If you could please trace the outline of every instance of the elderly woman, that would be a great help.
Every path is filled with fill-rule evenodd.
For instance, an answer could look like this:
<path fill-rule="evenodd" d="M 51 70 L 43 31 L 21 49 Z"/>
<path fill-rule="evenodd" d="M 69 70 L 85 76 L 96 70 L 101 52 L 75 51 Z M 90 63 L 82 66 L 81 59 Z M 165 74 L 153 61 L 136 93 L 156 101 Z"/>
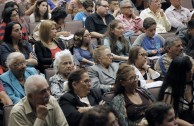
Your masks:
<path fill-rule="evenodd" d="M 2 83 L 6 91 L 6 92 L 11 99 L 14 104 L 15 104 L 20 101 L 19 100 L 25 96 L 24 87 L 25 80 L 30 76 L 38 73 L 37 72 L 34 68 L 26 68 L 26 62 L 25 58 L 23 54 L 19 52 L 13 52 L 12 54 L 11 52 L 7 58 L 7 59 L 6 63 L 9 70 L 1 75 L 0 76 L 0 80 Z"/>
<path fill-rule="evenodd" d="M 150 83 L 151 85 L 154 84 L 151 82 L 153 82 L 160 77 L 160 74 L 156 71 L 152 69 L 148 64 L 147 66 L 147 54 L 145 50 L 142 47 L 138 46 L 134 46 L 136 47 L 132 47 L 129 53 L 129 58 L 128 63 L 134 67 L 135 71 L 135 72 L 138 76 L 138 80 L 140 81 L 140 86 L 145 88 L 149 88 L 147 87 L 148 85 L 146 84 Z M 157 82 L 159 83 L 154 83 L 155 84 L 159 85 L 159 86 L 163 83 L 160 81 Z"/>
<path fill-rule="evenodd" d="M 85 112 L 92 108 L 92 106 L 98 105 L 100 103 L 101 99 L 101 91 L 98 89 L 91 89 L 91 81 L 86 70 L 82 69 L 78 69 L 70 73 L 70 74 L 68 78 L 68 84 L 70 91 L 69 91 L 60 97 L 59 104 L 61 107 L 68 122 L 69 126 L 78 126 L 81 118 L 83 114 L 83 112 Z"/>
<path fill-rule="evenodd" d="M 139 88 L 138 87 L 138 77 L 135 73 L 134 68 L 127 64 L 121 64 L 118 70 L 115 82 L 114 93 L 115 91 L 115 97 L 112 99 L 111 104 L 117 113 L 119 117 L 118 119 L 120 120 L 123 126 L 129 126 L 144 125 L 145 121 L 144 117 L 144 113 L 145 111 L 152 102 L 152 98 L 148 95 L 147 94 L 145 89 Z"/>
<path fill-rule="evenodd" d="M 118 63 L 112 63 L 112 59 L 113 57 L 111 52 L 109 48 L 105 46 L 100 46 L 94 50 L 93 54 L 94 60 L 96 64 L 92 66 L 89 67 L 88 72 L 89 75 L 92 81 L 93 86 L 92 87 L 96 88 L 100 88 L 105 91 L 103 92 L 110 91 L 112 89 L 115 82 L 116 77 L 116 73 L 118 69 L 119 65 Z"/>
<path fill-rule="evenodd" d="M 67 89 L 65 89 L 64 84 L 66 84 L 68 77 L 68 76 L 73 69 L 74 71 L 74 66 L 73 57 L 70 52 L 69 50 L 63 50 L 65 51 L 57 52 L 55 56 L 54 65 L 55 75 L 50 78 L 49 81 L 52 95 L 59 100 L 60 97 L 64 94 Z"/>

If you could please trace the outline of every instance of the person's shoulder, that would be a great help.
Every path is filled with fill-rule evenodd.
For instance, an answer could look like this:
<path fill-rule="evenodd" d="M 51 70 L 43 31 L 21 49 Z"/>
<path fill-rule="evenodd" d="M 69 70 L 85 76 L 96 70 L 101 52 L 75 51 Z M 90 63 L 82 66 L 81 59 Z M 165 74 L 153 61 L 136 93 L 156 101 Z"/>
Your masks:
<path fill-rule="evenodd" d="M 26 67 L 26 71 L 31 73 L 32 75 L 37 74 L 37 70 L 33 67 Z"/>
<path fill-rule="evenodd" d="M 21 113 L 21 115 L 24 115 L 25 113 L 24 101 L 25 101 L 28 99 L 25 97 L 21 99 L 18 103 L 14 105 L 12 109 L 10 114 L 17 113 Z"/>

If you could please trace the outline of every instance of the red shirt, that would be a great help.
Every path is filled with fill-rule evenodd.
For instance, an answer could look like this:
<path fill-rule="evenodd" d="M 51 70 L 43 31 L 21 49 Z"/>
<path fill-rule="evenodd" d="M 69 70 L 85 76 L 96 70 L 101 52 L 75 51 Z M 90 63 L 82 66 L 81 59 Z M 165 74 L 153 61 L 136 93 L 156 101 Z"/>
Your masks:
<path fill-rule="evenodd" d="M 53 60 L 55 57 L 55 55 L 56 53 L 61 51 L 62 50 L 58 47 L 54 49 L 50 49 L 52 56 Z"/>

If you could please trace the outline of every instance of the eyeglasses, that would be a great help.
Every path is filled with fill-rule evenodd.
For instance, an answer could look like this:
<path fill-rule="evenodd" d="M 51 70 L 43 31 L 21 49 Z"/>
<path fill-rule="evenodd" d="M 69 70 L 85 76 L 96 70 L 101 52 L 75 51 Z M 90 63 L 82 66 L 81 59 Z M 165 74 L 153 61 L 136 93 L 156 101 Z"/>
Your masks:
<path fill-rule="evenodd" d="M 139 55 L 143 57 L 147 57 L 147 53 L 139 53 Z"/>
<path fill-rule="evenodd" d="M 15 63 L 13 64 L 15 68 L 16 67 L 20 67 L 26 65 L 26 61 L 19 63 Z"/>
<path fill-rule="evenodd" d="M 123 7 L 122 8 L 130 9 L 134 7 L 131 6 L 125 6 Z"/>
<path fill-rule="evenodd" d="M 83 81 L 80 81 L 87 85 L 90 84 L 91 84 L 91 79 L 87 79 Z"/>
<path fill-rule="evenodd" d="M 94 11 L 92 10 L 86 10 L 88 13 L 92 13 Z"/>
<path fill-rule="evenodd" d="M 108 58 L 112 58 L 113 56 L 113 54 L 107 54 L 106 55 Z"/>
<path fill-rule="evenodd" d="M 109 8 L 109 5 L 100 5 L 105 8 Z"/>
<path fill-rule="evenodd" d="M 132 77 L 128 80 L 124 80 L 127 81 L 132 82 L 136 80 L 138 80 L 139 76 L 137 75 Z"/>

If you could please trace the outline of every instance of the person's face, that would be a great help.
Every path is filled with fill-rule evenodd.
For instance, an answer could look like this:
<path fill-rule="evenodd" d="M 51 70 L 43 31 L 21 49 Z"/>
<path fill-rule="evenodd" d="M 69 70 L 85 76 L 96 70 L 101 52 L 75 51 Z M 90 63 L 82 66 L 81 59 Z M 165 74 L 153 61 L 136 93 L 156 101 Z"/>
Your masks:
<path fill-rule="evenodd" d="M 40 13 L 41 14 L 45 14 L 47 10 L 47 5 L 48 7 L 47 2 L 43 2 L 38 6 Z"/>
<path fill-rule="evenodd" d="M 194 37 L 194 28 L 192 29 L 188 29 L 188 33 L 190 36 Z"/>
<path fill-rule="evenodd" d="M 56 26 L 54 24 L 51 28 L 50 34 L 50 38 L 55 38 L 56 37 L 57 29 L 56 31 Z"/>
<path fill-rule="evenodd" d="M 61 63 L 59 65 L 58 70 L 59 74 L 61 74 L 65 76 L 65 77 L 69 77 L 68 76 L 73 69 L 74 71 L 74 64 L 70 56 L 64 56 L 63 58 L 62 56 Z"/>
<path fill-rule="evenodd" d="M 170 0 L 171 4 L 176 7 L 180 7 L 181 5 L 181 0 Z"/>
<path fill-rule="evenodd" d="M 121 9 L 122 14 L 128 17 L 132 15 L 133 11 L 133 7 L 130 2 L 127 2 Z"/>
<path fill-rule="evenodd" d="M 26 67 L 26 61 L 24 57 L 22 56 L 20 56 L 16 58 L 15 57 L 14 61 L 10 67 L 10 68 L 12 72 L 18 74 L 22 74 L 20 75 L 24 74 Z"/>
<path fill-rule="evenodd" d="M 17 40 L 22 39 L 22 29 L 20 25 L 19 24 L 15 24 L 12 29 L 12 31 L 11 35 L 12 39 Z"/>
<path fill-rule="evenodd" d="M 77 90 L 75 91 L 79 93 L 79 97 L 85 97 L 89 94 L 91 87 L 91 79 L 89 77 L 88 73 L 86 72 L 81 75 L 81 80 L 79 82 L 75 82 L 75 84 L 73 86 L 74 90 Z"/>
<path fill-rule="evenodd" d="M 116 27 L 113 29 L 112 28 L 112 33 L 117 37 L 122 37 L 124 32 L 124 27 L 122 23 L 118 23 Z"/>
<path fill-rule="evenodd" d="M 183 53 L 183 49 L 182 42 L 181 41 L 177 41 L 173 43 L 175 44 L 167 50 L 169 51 L 167 52 L 172 53 L 170 54 L 174 57 L 181 55 Z"/>
<path fill-rule="evenodd" d="M 144 65 L 146 63 L 147 59 L 147 52 L 142 48 L 141 48 L 138 53 L 137 59 L 135 60 L 135 64 L 134 65 L 139 67 Z"/>
<path fill-rule="evenodd" d="M 111 53 L 110 49 L 106 48 L 105 50 L 101 52 L 102 54 L 102 56 L 100 58 L 100 64 L 105 67 L 107 67 L 112 63 L 112 59 L 113 57 Z"/>
<path fill-rule="evenodd" d="M 90 43 L 91 39 L 91 36 L 88 30 L 85 30 L 83 37 L 83 43 L 87 44 Z"/>
<path fill-rule="evenodd" d="M 174 109 L 173 108 L 169 110 L 164 119 L 162 123 L 162 124 L 157 125 L 160 126 L 178 126 L 175 116 Z"/>
<path fill-rule="evenodd" d="M 153 26 L 148 27 L 150 28 L 144 29 L 145 34 L 149 37 L 151 38 L 155 35 L 156 31 L 156 25 L 151 25 Z"/>
<path fill-rule="evenodd" d="M 15 21 L 18 22 L 19 20 L 19 15 L 17 11 L 12 11 L 12 13 L 10 17 L 11 21 Z"/>
<path fill-rule="evenodd" d="M 126 80 L 122 80 L 122 86 L 126 89 L 133 89 L 137 88 L 138 84 L 138 76 L 136 75 L 134 70 L 131 70 L 126 77 Z"/>
<path fill-rule="evenodd" d="M 118 5 L 119 5 L 117 0 L 116 1 L 112 1 L 110 5 L 110 10 L 113 11 L 119 7 Z"/>
<path fill-rule="evenodd" d="M 108 14 L 109 6 L 108 2 L 103 0 L 102 2 L 101 0 L 101 5 L 97 7 L 97 12 L 100 16 L 104 17 Z"/>
<path fill-rule="evenodd" d="M 108 115 L 108 126 L 119 126 L 117 117 L 113 114 L 115 113 L 110 112 Z"/>
<path fill-rule="evenodd" d="M 152 0 L 151 5 L 150 3 L 150 7 L 151 7 L 155 10 L 157 10 L 161 8 L 161 0 Z"/>
<path fill-rule="evenodd" d="M 13 8 L 17 10 L 18 12 L 19 10 L 18 5 L 17 7 L 15 4 Z"/>
<path fill-rule="evenodd" d="M 85 13 L 88 15 L 89 15 L 93 13 L 93 7 L 89 7 L 85 9 Z"/>

